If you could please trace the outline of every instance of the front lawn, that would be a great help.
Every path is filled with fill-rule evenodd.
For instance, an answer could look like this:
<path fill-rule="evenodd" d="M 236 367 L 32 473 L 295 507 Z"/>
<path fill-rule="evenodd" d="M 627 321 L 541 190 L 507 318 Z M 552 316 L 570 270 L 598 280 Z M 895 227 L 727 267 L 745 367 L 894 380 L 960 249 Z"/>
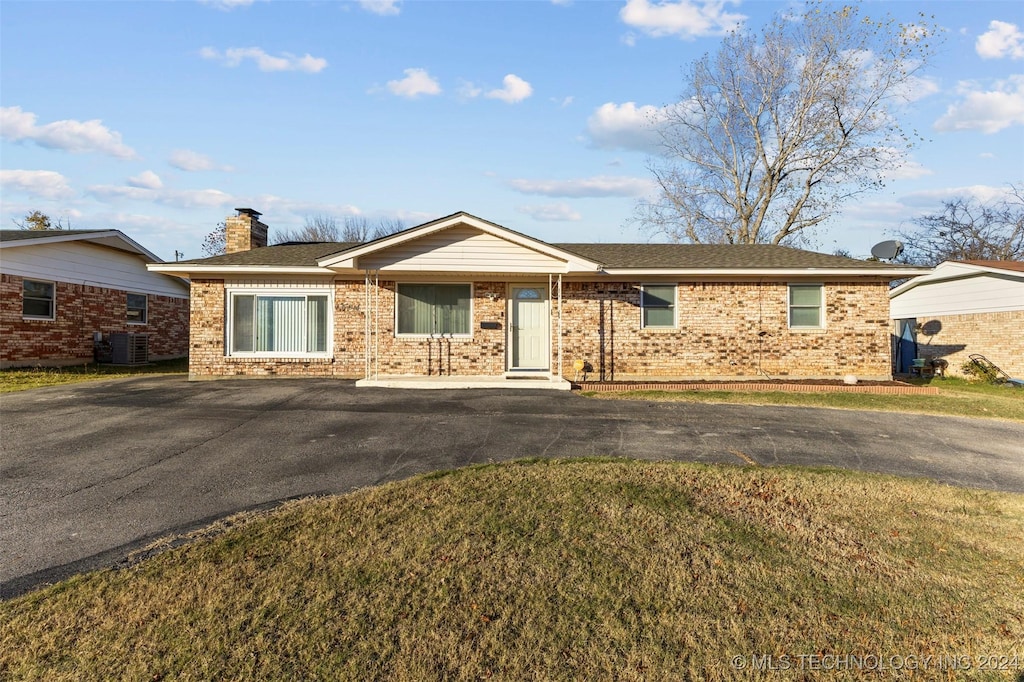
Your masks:
<path fill-rule="evenodd" d="M 0 677 L 19 679 L 124 679 L 661 680 L 898 678 L 912 659 L 923 679 L 1008 679 L 1024 662 L 1024 496 L 956 488 L 930 482 L 848 472 L 603 460 L 545 460 L 483 466 L 421 477 L 336 497 L 291 502 L 268 514 L 237 517 L 175 549 L 159 552 L 126 569 L 84 575 L 0 605 Z M 789 670 L 757 673 L 769 659 Z M 1013 672 L 982 670 L 983 666 L 1018 666 Z"/>
<path fill-rule="evenodd" d="M 188 372 L 188 358 L 181 358 L 134 366 L 120 366 L 93 363 L 63 367 L 48 367 L 20 368 L 0 370 L 0 393 L 4 393 L 42 387 L 69 384 L 102 379 L 120 378 L 145 374 L 182 374 Z"/>
<path fill-rule="evenodd" d="M 1024 422 L 1024 389 L 963 380 L 956 378 L 939 379 L 927 381 L 915 380 L 913 384 L 934 386 L 940 389 L 939 395 L 893 395 L 862 393 L 813 393 L 773 391 L 764 392 L 691 390 L 687 391 L 651 390 L 612 392 L 583 392 L 585 396 L 602 399 L 621 399 L 659 401 L 698 402 L 767 405 L 785 405 L 899 412 L 1005 419 Z"/>

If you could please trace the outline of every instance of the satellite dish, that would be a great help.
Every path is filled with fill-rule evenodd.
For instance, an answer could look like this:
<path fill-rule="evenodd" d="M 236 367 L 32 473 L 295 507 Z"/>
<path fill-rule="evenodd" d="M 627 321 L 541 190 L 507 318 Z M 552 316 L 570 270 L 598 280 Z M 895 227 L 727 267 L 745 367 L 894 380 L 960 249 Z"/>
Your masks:
<path fill-rule="evenodd" d="M 893 240 L 880 242 L 871 248 L 871 252 L 872 256 L 880 260 L 891 260 L 898 257 L 903 251 L 904 246 L 901 242 Z"/>

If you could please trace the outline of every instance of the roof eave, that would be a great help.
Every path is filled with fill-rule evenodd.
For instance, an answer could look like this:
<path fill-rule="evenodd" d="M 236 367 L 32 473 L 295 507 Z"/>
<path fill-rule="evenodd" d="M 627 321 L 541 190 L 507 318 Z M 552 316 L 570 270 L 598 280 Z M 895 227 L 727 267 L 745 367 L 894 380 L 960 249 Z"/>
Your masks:
<path fill-rule="evenodd" d="M 39 245 L 72 241 L 82 241 L 94 243 L 111 248 L 118 248 L 101 241 L 107 239 L 114 239 L 123 243 L 126 248 L 118 249 L 141 256 L 152 262 L 163 263 L 163 260 L 120 231 L 116 230 L 101 230 L 94 232 L 62 235 L 58 234 L 49 234 L 37 238 L 21 239 L 4 242 L 0 242 L 0 248 L 12 248 L 22 246 Z"/>
<path fill-rule="evenodd" d="M 788 276 L 823 276 L 832 277 L 851 276 L 862 277 L 866 276 L 895 279 L 918 276 L 924 274 L 920 269 L 894 268 L 889 269 L 871 268 L 620 268 L 608 267 L 603 270 L 604 274 L 612 275 L 633 276 L 767 276 L 775 277 Z"/>
<path fill-rule="evenodd" d="M 285 266 L 263 265 L 191 265 L 183 263 L 151 263 L 146 265 L 149 271 L 189 278 L 193 278 L 197 275 L 210 275 L 221 274 L 225 275 L 248 274 L 312 274 L 328 276 L 335 274 L 333 271 L 314 266 Z"/>

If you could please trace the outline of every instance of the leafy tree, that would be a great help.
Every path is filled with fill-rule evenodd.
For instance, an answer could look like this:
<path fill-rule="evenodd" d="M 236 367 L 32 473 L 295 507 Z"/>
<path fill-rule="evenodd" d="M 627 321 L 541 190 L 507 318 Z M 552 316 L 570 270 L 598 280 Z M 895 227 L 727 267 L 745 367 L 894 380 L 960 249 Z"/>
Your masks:
<path fill-rule="evenodd" d="M 52 219 L 47 215 L 38 210 L 34 210 L 29 213 L 20 221 L 11 219 L 20 229 L 40 231 L 45 230 L 58 230 L 71 229 L 70 220 L 66 226 L 63 218 L 58 218 L 57 222 L 53 223 Z"/>
<path fill-rule="evenodd" d="M 204 254 L 210 257 L 226 254 L 226 222 L 223 221 L 217 224 L 216 228 L 205 236 L 201 248 Z"/>
<path fill-rule="evenodd" d="M 983 260 L 1024 261 L 1024 194 L 1020 188 L 1012 185 L 1007 198 L 984 204 L 975 198 L 957 198 L 945 201 L 941 211 L 921 216 L 914 220 L 915 229 L 901 231 L 897 237 L 906 244 L 903 259 L 910 263 L 933 266 L 944 261 Z"/>
<path fill-rule="evenodd" d="M 278 239 L 278 243 L 289 242 L 366 242 L 406 229 L 404 223 L 397 219 L 380 218 L 375 225 L 363 216 L 346 216 L 341 223 L 333 216 L 318 214 L 307 217 L 302 228 L 282 232 Z"/>
<path fill-rule="evenodd" d="M 894 111 L 899 101 L 907 101 L 921 82 L 916 75 L 932 57 L 937 29 L 924 22 L 906 26 L 887 17 L 880 21 L 861 16 L 859 6 L 839 6 L 821 2 L 809 4 L 801 18 L 779 14 L 758 35 L 742 29 L 725 36 L 718 51 L 694 62 L 686 72 L 681 101 L 665 109 L 667 118 L 659 128 L 663 155 L 650 164 L 659 188 L 659 199 L 637 204 L 637 216 L 644 227 L 678 241 L 717 243 L 799 243 L 802 231 L 826 221 L 843 201 L 882 184 L 884 173 L 899 166 L 914 141 L 900 126 Z"/>

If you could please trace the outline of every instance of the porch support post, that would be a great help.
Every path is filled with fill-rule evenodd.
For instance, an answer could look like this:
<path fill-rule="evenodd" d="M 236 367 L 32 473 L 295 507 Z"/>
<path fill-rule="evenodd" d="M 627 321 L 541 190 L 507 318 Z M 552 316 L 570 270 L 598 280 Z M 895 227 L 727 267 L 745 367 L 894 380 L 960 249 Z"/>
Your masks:
<path fill-rule="evenodd" d="M 558 358 L 557 362 L 559 379 L 563 378 L 563 336 L 562 331 L 563 317 L 562 276 L 561 272 L 558 276 Z"/>
<path fill-rule="evenodd" d="M 374 368 L 373 366 L 374 379 L 379 378 L 379 333 L 380 294 L 379 277 L 379 270 L 375 270 L 374 275 L 374 340 L 373 344 L 374 356 Z"/>
<path fill-rule="evenodd" d="M 369 271 L 364 271 L 364 303 L 363 307 L 364 321 L 364 379 L 370 379 L 370 353 L 371 349 L 370 344 L 370 337 L 371 329 L 370 324 L 371 307 L 370 278 Z"/>

